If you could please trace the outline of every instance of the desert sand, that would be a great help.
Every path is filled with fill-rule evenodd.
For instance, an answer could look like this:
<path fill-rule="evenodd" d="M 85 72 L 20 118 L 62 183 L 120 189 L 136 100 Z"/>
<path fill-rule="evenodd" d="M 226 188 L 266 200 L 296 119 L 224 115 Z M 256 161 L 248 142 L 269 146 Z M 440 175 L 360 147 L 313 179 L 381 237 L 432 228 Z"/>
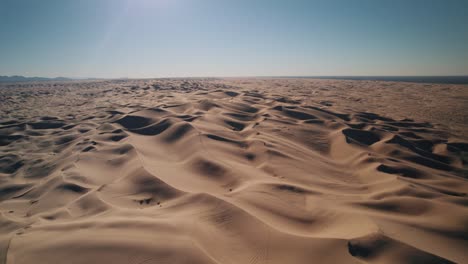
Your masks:
<path fill-rule="evenodd" d="M 228 78 L 224 79 L 168 79 L 47 82 L 0 84 L 0 263 L 16 264 L 31 263 L 290 263 L 468 263 L 468 129 L 468 87 L 464 85 L 426 84 L 393 82 L 303 79 Z"/>

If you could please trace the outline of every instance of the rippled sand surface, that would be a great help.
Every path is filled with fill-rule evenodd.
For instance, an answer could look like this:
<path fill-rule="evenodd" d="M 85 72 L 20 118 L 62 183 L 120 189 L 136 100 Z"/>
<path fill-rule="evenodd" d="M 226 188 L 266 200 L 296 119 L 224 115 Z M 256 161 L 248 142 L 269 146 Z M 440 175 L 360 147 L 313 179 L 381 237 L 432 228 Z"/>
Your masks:
<path fill-rule="evenodd" d="M 0 263 L 350 263 L 462 263 L 468 260 L 468 153 L 467 135 L 468 91 L 467 85 L 424 84 L 387 82 L 302 79 L 169 79 L 22 83 L 0 85 Z"/>

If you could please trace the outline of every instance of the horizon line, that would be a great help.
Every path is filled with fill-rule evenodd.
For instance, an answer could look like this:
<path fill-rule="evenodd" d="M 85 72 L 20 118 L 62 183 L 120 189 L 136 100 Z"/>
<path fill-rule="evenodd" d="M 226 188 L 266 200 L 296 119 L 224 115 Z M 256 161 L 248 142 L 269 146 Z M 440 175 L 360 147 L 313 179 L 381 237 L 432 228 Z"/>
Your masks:
<path fill-rule="evenodd" d="M 28 76 L 15 74 L 13 75 L 0 75 L 0 77 L 13 77 L 36 78 L 45 78 L 50 79 L 65 78 L 74 80 L 93 79 L 105 79 L 109 80 L 116 79 L 156 79 L 179 78 L 324 78 L 331 77 L 336 78 L 347 77 L 386 77 L 384 78 L 391 77 L 468 77 L 468 72 L 467 74 L 445 75 L 233 75 L 229 76 L 215 75 L 207 75 L 179 76 L 166 76 L 144 77 L 81 77 L 59 76 L 49 77 L 51 76 Z"/>

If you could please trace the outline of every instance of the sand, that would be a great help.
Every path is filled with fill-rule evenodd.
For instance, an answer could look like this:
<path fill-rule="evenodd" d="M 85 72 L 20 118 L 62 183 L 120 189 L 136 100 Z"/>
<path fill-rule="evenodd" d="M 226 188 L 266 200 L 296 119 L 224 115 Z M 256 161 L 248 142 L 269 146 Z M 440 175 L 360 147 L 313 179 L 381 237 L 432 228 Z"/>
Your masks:
<path fill-rule="evenodd" d="M 295 79 L 230 78 L 226 79 L 172 79 L 52 82 L 1 84 L 0 92 L 0 263 L 300 263 L 467 263 L 468 255 L 468 138 L 467 133 L 468 87 L 463 85 L 423 84 L 395 82 Z"/>

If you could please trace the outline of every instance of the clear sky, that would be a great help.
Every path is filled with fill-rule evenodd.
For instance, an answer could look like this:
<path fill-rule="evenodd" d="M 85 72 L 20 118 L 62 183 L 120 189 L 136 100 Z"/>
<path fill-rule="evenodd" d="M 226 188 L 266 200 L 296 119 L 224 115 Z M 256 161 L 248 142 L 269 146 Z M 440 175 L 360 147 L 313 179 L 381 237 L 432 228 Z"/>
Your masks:
<path fill-rule="evenodd" d="M 468 75 L 468 0 L 309 0 L 305 1 L 281 0 L 0 0 L 0 75 L 88 77 L 150 77 L 191 76 L 358 75 Z"/>

